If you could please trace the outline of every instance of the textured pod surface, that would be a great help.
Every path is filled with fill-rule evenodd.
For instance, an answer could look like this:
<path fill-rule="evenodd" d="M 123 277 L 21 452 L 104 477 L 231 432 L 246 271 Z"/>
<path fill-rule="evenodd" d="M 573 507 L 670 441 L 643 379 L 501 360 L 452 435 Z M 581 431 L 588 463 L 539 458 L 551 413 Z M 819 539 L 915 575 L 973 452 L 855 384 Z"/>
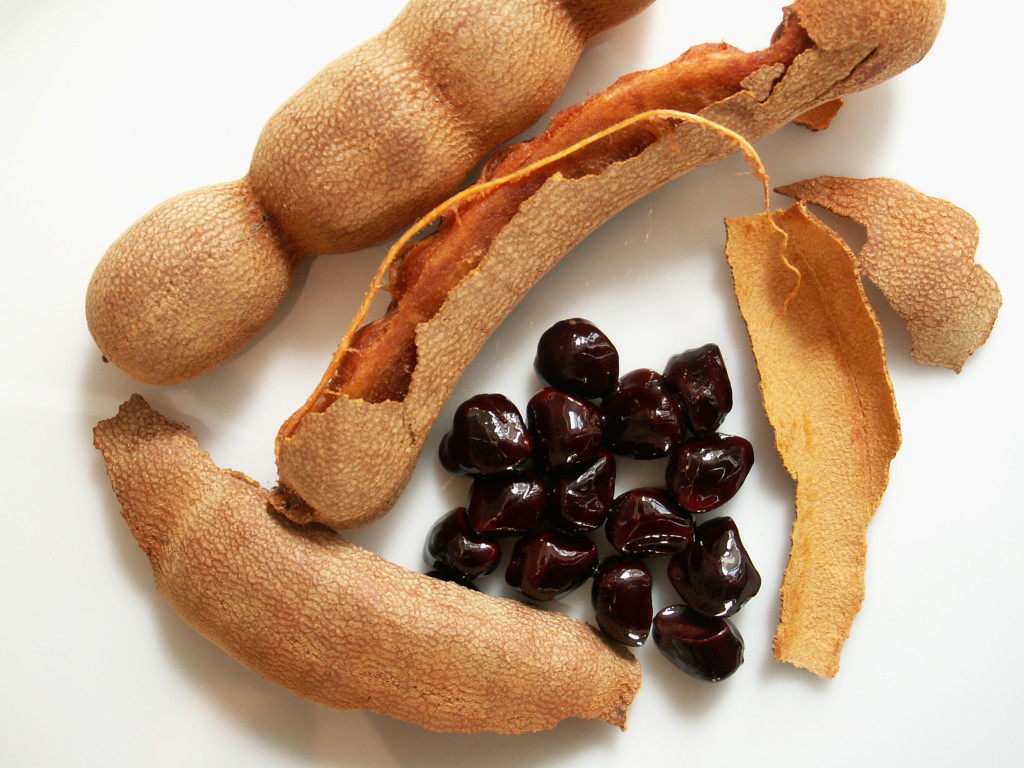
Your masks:
<path fill-rule="evenodd" d="M 412 0 L 384 31 L 331 62 L 271 116 L 258 141 L 245 180 L 185 192 L 155 207 L 120 237 L 100 260 L 86 296 L 87 325 L 104 357 L 137 381 L 160 385 L 178 384 L 209 372 L 241 350 L 271 318 L 287 294 L 294 262 L 309 255 L 351 252 L 382 240 L 449 196 L 489 151 L 526 129 L 546 111 L 562 91 L 588 38 L 640 12 L 654 0 Z"/>
<path fill-rule="evenodd" d="M 86 294 L 86 320 L 103 356 L 139 382 L 161 385 L 177 384 L 191 379 L 196 371 L 208 371 L 225 361 L 265 325 L 289 290 L 295 261 L 282 247 L 277 235 L 245 180 L 206 187 L 176 196 L 148 212 L 115 241 L 94 270 Z"/>
<path fill-rule="evenodd" d="M 775 657 L 829 678 L 838 673 L 840 652 L 863 600 L 867 547 L 867 525 L 877 509 L 888 482 L 890 464 L 901 442 L 900 426 L 878 324 L 864 294 L 853 255 L 845 245 L 798 204 L 782 212 L 728 221 L 727 253 L 739 307 L 748 330 L 760 378 L 762 399 L 785 467 L 796 481 L 796 512 L 790 557 L 783 580 L 781 616 L 775 639 Z"/>
<path fill-rule="evenodd" d="M 734 153 L 735 140 L 703 125 L 657 119 L 659 138 L 638 153 L 572 179 L 560 173 L 549 178 L 520 204 L 504 212 L 500 229 L 486 247 L 479 263 L 448 294 L 438 312 L 414 327 L 414 361 L 408 386 L 402 398 L 375 402 L 340 395 L 321 409 L 318 402 L 331 378 L 330 370 L 313 396 L 282 428 L 278 440 L 278 467 L 282 484 L 309 504 L 302 519 L 315 519 L 335 527 L 348 528 L 364 525 L 388 512 L 407 482 L 427 433 L 466 365 L 527 291 L 571 249 L 612 215 L 669 181 L 693 169 Z M 707 106 L 697 113 L 755 142 L 816 105 L 875 84 L 914 64 L 927 52 L 935 37 L 945 9 L 942 0 L 862 0 L 839 7 L 823 0 L 797 0 L 785 22 L 802 26 L 812 42 L 789 63 L 762 67 L 747 76 L 740 91 Z M 863 24 L 863 17 L 878 13 L 891 24 Z M 378 468 L 383 460 L 389 465 L 388 481 L 382 482 Z M 459 206 L 460 217 L 467 218 L 472 200 Z M 565 111 L 560 127 L 573 120 L 573 111 Z M 719 55 L 705 48 L 693 55 Z M 625 77 L 621 82 L 628 89 L 634 81 Z"/>
<path fill-rule="evenodd" d="M 510 600 L 490 596 L 406 570 L 352 544 L 334 532 L 319 526 L 297 526 L 267 510 L 267 491 L 238 473 L 219 469 L 184 425 L 165 420 L 137 394 L 122 406 L 117 416 L 98 424 L 94 434 L 127 524 L 151 563 L 158 590 L 186 622 L 258 674 L 306 698 L 339 709 L 365 708 L 440 731 L 517 733 L 550 728 L 568 717 L 600 719 L 621 727 L 640 682 L 639 664 L 628 653 L 612 647 L 585 623 Z"/>
<path fill-rule="evenodd" d="M 1003 301 L 994 278 L 975 260 L 980 231 L 972 215 L 950 202 L 925 195 L 902 182 L 886 178 L 860 179 L 817 177 L 781 187 L 776 191 L 823 207 L 837 215 L 850 218 L 867 228 L 867 241 L 857 257 L 861 272 L 879 288 L 906 324 L 913 343 L 912 356 L 918 362 L 960 371 L 968 358 L 988 339 Z"/>

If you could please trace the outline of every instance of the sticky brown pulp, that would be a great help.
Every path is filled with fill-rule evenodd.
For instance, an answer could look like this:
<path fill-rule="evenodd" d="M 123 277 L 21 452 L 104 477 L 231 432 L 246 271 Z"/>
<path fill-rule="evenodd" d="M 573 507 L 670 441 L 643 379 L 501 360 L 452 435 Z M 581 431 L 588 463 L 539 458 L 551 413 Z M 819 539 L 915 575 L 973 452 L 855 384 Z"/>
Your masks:
<path fill-rule="evenodd" d="M 510 217 L 549 178 L 557 174 L 571 179 L 599 173 L 610 165 L 634 157 L 657 140 L 669 127 L 662 121 L 636 123 L 518 179 L 492 189 L 484 195 L 461 204 L 442 220 L 436 232 L 410 245 L 400 254 L 389 271 L 390 305 L 382 317 L 361 327 L 336 354 L 330 377 L 311 408 L 321 412 L 339 397 L 377 402 L 400 401 L 406 396 L 416 363 L 415 331 L 418 324 L 430 320 L 440 309 L 450 291 L 473 270 Z M 605 91 L 556 115 L 547 130 L 535 139 L 512 146 L 493 158 L 484 170 L 481 181 L 500 178 L 565 149 L 632 116 L 651 110 L 666 109 L 694 113 L 741 90 L 743 80 L 762 66 L 789 65 L 798 54 L 813 44 L 792 16 L 787 16 L 769 47 L 751 54 L 724 44 L 707 44 L 694 47 L 662 68 L 626 75 Z"/>

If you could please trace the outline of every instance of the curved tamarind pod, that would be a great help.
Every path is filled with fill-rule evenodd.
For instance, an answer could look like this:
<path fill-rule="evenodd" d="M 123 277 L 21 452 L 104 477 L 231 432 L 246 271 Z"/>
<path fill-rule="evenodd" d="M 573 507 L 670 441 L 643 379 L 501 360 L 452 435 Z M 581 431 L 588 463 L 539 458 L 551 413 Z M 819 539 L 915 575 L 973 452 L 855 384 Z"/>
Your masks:
<path fill-rule="evenodd" d="M 386 30 L 333 61 L 287 101 L 268 121 L 255 147 L 248 175 L 241 181 L 185 192 L 153 208 L 113 243 L 95 269 L 86 296 L 87 324 L 104 357 L 140 382 L 162 385 L 181 383 L 208 372 L 238 352 L 267 323 L 285 297 L 297 262 L 308 255 L 352 252 L 385 239 L 450 195 L 486 154 L 537 121 L 560 94 L 589 38 L 650 6 L 650 0 L 460 0 L 411 0 Z"/>
<path fill-rule="evenodd" d="M 365 708 L 440 731 L 517 733 L 546 729 L 569 717 L 600 719 L 622 728 L 640 682 L 639 664 L 631 654 L 604 641 L 595 628 L 567 616 L 411 572 L 362 549 L 325 527 L 296 525 L 267 509 L 267 491 L 239 473 L 219 469 L 186 426 L 166 420 L 136 394 L 111 418 L 98 424 L 94 433 L 125 521 L 149 558 L 159 592 L 186 622 L 256 673 L 308 699 L 338 709 Z"/>
<path fill-rule="evenodd" d="M 735 152 L 734 140 L 693 122 L 658 119 L 632 124 L 592 144 L 586 138 L 644 110 L 674 109 L 693 112 L 754 142 L 818 105 L 879 83 L 919 61 L 933 43 L 944 16 L 944 0 L 854 0 L 840 4 L 822 0 L 797 0 L 787 11 L 770 47 L 753 55 L 724 46 L 698 46 L 663 68 L 625 77 L 606 91 L 556 116 L 546 134 L 507 150 L 490 163 L 478 197 L 460 193 L 438 231 L 398 253 L 390 269 L 391 306 L 382 318 L 359 328 L 373 293 L 340 345 L 329 368 L 308 401 L 281 427 L 276 445 L 280 484 L 272 502 L 295 521 L 317 521 L 339 528 L 359 527 L 387 513 L 405 486 L 428 431 L 466 365 L 519 299 L 565 254 L 606 219 L 673 178 Z"/>

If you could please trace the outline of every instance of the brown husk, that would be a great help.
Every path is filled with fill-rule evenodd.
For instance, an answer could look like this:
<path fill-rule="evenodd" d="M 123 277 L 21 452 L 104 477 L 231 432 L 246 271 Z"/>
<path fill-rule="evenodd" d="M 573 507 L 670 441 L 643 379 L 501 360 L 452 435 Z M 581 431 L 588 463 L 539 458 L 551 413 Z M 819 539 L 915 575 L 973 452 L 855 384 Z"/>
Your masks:
<path fill-rule="evenodd" d="M 925 195 L 902 182 L 884 178 L 859 179 L 823 176 L 777 188 L 779 193 L 826 208 L 836 215 L 852 219 L 867 228 L 867 240 L 857 257 L 862 274 L 878 287 L 907 326 L 912 342 L 912 358 L 922 364 L 945 367 L 960 372 L 967 359 L 988 339 L 1003 301 L 995 279 L 974 260 L 980 236 L 976 222 L 969 213 L 945 200 Z"/>
<path fill-rule="evenodd" d="M 628 652 L 603 640 L 595 628 L 566 616 L 408 571 L 360 548 L 321 525 L 298 526 L 267 510 L 267 491 L 241 474 L 219 469 L 185 425 L 165 420 L 137 394 L 95 429 L 95 444 L 102 452 L 124 519 L 150 560 L 158 590 L 185 621 L 254 672 L 309 700 L 340 709 L 365 708 L 440 731 L 518 733 L 550 728 L 568 717 L 600 719 L 624 729 L 627 710 L 640 684 L 640 666 Z"/>
<path fill-rule="evenodd" d="M 878 506 L 888 480 L 889 465 L 900 444 L 900 427 L 878 324 L 864 294 L 852 255 L 842 242 L 798 205 L 773 214 L 728 220 L 727 257 L 732 270 L 739 307 L 748 329 L 761 383 L 762 398 L 784 465 L 796 481 L 796 513 L 790 558 L 783 581 L 781 614 L 775 640 L 775 657 L 831 679 L 838 671 L 840 651 L 863 599 L 867 525 Z"/>

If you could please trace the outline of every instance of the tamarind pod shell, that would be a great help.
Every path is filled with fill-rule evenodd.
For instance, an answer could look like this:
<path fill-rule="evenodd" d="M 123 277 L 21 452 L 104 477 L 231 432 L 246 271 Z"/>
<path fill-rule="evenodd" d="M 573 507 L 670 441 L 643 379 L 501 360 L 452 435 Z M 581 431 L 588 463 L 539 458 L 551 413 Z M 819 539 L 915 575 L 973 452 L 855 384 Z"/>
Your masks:
<path fill-rule="evenodd" d="M 124 233 L 101 258 L 85 298 L 88 329 L 105 358 L 138 382 L 159 385 L 182 384 L 214 369 L 244 348 L 276 312 L 287 292 L 295 263 L 308 255 L 349 253 L 383 240 L 450 195 L 488 152 L 525 129 L 546 111 L 562 91 L 589 37 L 638 13 L 654 0 L 411 0 L 386 30 L 332 61 L 269 119 L 257 142 L 245 180 L 187 192 L 158 205 Z"/>
<path fill-rule="evenodd" d="M 168 385 L 182 383 L 216 367 L 238 351 L 265 326 L 287 294 L 296 262 L 281 246 L 280 240 L 245 179 L 196 189 L 170 198 L 140 218 L 112 244 L 93 272 L 86 293 L 86 318 L 90 332 L 104 357 L 134 379 L 145 384 Z"/>
<path fill-rule="evenodd" d="M 551 728 L 566 718 L 600 719 L 621 728 L 640 683 L 640 665 L 630 653 L 603 640 L 597 630 L 580 621 L 513 600 L 491 596 L 407 570 L 354 545 L 335 532 L 320 526 L 298 526 L 267 509 L 267 491 L 241 474 L 218 468 L 185 425 L 166 420 L 136 394 L 111 418 L 99 423 L 93 433 L 125 520 L 151 564 L 159 592 L 185 621 L 255 673 L 305 698 L 338 709 L 364 708 L 439 731 L 517 733 Z"/>
<path fill-rule="evenodd" d="M 554 175 L 510 216 L 476 268 L 452 291 L 439 311 L 416 328 L 416 365 L 404 399 L 374 403 L 342 396 L 321 411 L 303 408 L 282 427 L 277 444 L 277 462 L 281 486 L 305 503 L 295 506 L 297 522 L 317 521 L 335 528 L 357 528 L 385 515 L 407 484 L 427 433 L 463 371 L 492 332 L 532 286 L 573 247 L 611 216 L 674 178 L 734 153 L 737 145 L 723 134 L 683 121 L 637 155 L 611 165 L 599 173 L 572 179 Z M 765 67 L 748 77 L 742 90 L 697 112 L 754 142 L 817 106 L 881 82 L 921 60 L 934 41 L 944 13 L 944 0 L 860 0 L 839 5 L 823 0 L 798 0 L 787 10 L 814 42 L 788 66 Z"/>

